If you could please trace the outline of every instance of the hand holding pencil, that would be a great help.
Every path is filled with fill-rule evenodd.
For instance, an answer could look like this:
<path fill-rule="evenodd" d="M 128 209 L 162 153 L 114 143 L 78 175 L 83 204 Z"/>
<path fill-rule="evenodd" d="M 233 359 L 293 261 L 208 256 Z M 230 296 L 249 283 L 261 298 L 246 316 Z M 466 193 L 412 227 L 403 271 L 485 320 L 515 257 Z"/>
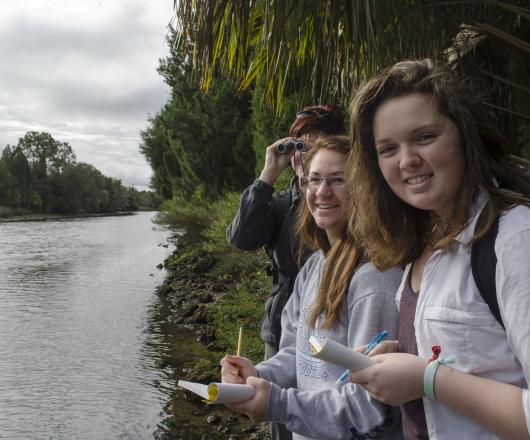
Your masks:
<path fill-rule="evenodd" d="M 221 369 L 221 379 L 223 383 L 246 383 L 246 379 L 251 376 L 257 377 L 257 371 L 251 361 L 244 357 L 239 356 L 241 353 L 243 334 L 242 326 L 239 330 L 238 344 L 237 345 L 236 356 L 227 355 L 220 361 Z"/>

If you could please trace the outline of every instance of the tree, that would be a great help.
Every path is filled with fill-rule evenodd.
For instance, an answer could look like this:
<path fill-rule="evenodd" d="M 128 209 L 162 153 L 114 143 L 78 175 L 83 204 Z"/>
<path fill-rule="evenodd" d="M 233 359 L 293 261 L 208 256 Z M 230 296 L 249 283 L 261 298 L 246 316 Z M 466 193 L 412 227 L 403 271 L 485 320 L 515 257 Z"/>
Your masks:
<path fill-rule="evenodd" d="M 14 201 L 11 196 L 12 196 L 13 191 L 16 187 L 16 183 L 14 178 L 10 173 L 3 159 L 0 159 L 0 205 L 14 206 Z"/>
<path fill-rule="evenodd" d="M 164 117 L 170 148 L 178 162 L 181 174 L 178 180 L 178 191 L 187 196 L 191 195 L 198 186 L 203 186 L 206 196 L 213 198 L 227 190 L 238 190 L 252 179 L 254 168 L 254 156 L 248 124 L 249 112 L 249 103 L 246 96 L 237 96 L 234 85 L 226 81 L 219 81 L 213 86 L 211 94 L 206 95 L 196 87 L 183 83 L 173 98 Z"/>
<path fill-rule="evenodd" d="M 172 91 L 170 100 L 155 117 L 149 119 L 147 129 L 142 132 L 142 142 L 140 149 L 153 169 L 152 185 L 163 197 L 168 198 L 173 195 L 188 198 L 196 191 L 200 189 L 207 198 L 214 198 L 228 190 L 239 190 L 253 179 L 255 162 L 250 133 L 250 102 L 248 94 L 238 94 L 233 82 L 221 79 L 215 81 L 209 94 L 205 95 L 191 76 L 191 64 L 182 57 L 178 51 L 172 50 L 171 55 L 160 62 L 159 72 Z"/>
<path fill-rule="evenodd" d="M 215 0 L 175 1 L 175 46 L 192 60 L 195 73 L 205 90 L 209 90 L 218 72 L 237 81 L 240 89 L 245 89 L 265 78 L 266 83 L 264 95 L 269 106 L 281 113 L 284 97 L 298 94 L 299 104 L 306 102 L 340 102 L 346 107 L 356 86 L 376 71 L 401 59 L 430 57 L 448 62 L 479 81 L 489 92 L 492 109 L 502 118 L 508 115 L 515 124 L 512 140 L 524 146 L 530 139 L 530 80 L 528 74 L 530 66 L 530 45 L 528 41 L 530 13 L 525 0 L 430 1 L 426 0 L 365 1 L 303 0 L 281 2 L 273 0 L 245 0 L 234 2 Z"/>
<path fill-rule="evenodd" d="M 164 115 L 168 110 L 166 105 L 157 115 L 148 118 L 148 127 L 140 133 L 141 137 L 140 151 L 147 160 L 153 171 L 153 175 L 151 179 L 151 186 L 165 199 L 171 199 L 174 190 L 177 186 L 177 181 L 181 175 L 179 163 L 174 152 L 170 147 L 165 123 L 164 122 Z"/>
<path fill-rule="evenodd" d="M 48 132 L 40 132 L 30 131 L 25 134 L 24 137 L 19 139 L 17 146 L 22 149 L 26 157 L 36 171 L 37 178 L 41 179 L 48 175 L 48 171 L 61 171 L 62 167 L 69 164 L 75 163 L 76 159 L 75 155 L 69 143 L 56 141 Z"/>
<path fill-rule="evenodd" d="M 21 148 L 19 147 L 12 148 L 8 144 L 2 153 L 2 158 L 7 170 L 14 180 L 12 182 L 13 190 L 16 189 L 17 193 L 16 199 L 17 199 L 16 207 L 31 207 L 32 197 L 32 180 L 31 171 L 27 160 Z"/>
<path fill-rule="evenodd" d="M 102 207 L 102 212 L 112 212 L 125 211 L 127 208 L 127 189 L 122 185 L 121 180 L 109 177 L 103 177 L 104 183 L 105 203 Z"/>
<path fill-rule="evenodd" d="M 35 205 L 34 208 L 46 212 L 54 209 L 56 203 L 51 186 L 50 175 L 54 174 L 57 179 L 57 173 L 61 173 L 64 168 L 69 165 L 74 164 L 76 160 L 75 155 L 69 143 L 56 141 L 49 133 L 43 132 L 29 131 L 18 141 L 17 148 L 23 152 L 30 165 L 32 177 L 32 184 L 34 191 L 39 195 L 31 197 Z"/>
<path fill-rule="evenodd" d="M 49 212 L 65 214 L 71 214 L 121 211 L 127 209 L 136 210 L 137 191 L 132 188 L 127 189 L 122 185 L 120 180 L 107 177 L 90 164 L 76 162 L 72 148 L 66 143 L 56 141 L 47 133 L 28 132 L 20 141 L 16 147 L 6 146 L 0 159 L 0 204 L 18 208 L 30 208 L 37 212 Z"/>

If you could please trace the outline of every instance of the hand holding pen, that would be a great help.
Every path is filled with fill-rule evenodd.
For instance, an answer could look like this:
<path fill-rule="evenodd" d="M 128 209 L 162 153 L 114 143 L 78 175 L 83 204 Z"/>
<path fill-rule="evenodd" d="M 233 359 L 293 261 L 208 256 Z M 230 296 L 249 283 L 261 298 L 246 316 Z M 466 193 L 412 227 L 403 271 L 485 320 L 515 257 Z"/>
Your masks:
<path fill-rule="evenodd" d="M 369 341 L 364 350 L 363 354 L 367 355 L 381 342 L 388 336 L 388 332 L 385 330 L 376 335 Z M 339 378 L 336 382 L 337 385 L 347 382 L 351 370 L 346 370 Z"/>
<path fill-rule="evenodd" d="M 381 342 L 388 336 L 388 332 L 385 330 L 375 335 L 366 346 L 365 351 L 364 349 L 363 354 L 367 355 L 368 354 Z"/>

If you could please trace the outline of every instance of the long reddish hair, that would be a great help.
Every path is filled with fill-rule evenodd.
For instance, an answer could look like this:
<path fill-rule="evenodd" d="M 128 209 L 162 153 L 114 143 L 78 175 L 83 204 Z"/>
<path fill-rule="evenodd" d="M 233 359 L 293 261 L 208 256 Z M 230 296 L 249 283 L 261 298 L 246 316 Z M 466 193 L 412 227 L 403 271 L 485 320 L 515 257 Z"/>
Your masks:
<path fill-rule="evenodd" d="M 297 235 L 299 233 L 300 241 L 313 250 L 321 250 L 325 255 L 325 262 L 316 300 L 308 316 L 308 325 L 314 327 L 319 316 L 324 315 L 323 329 L 329 328 L 338 320 L 341 304 L 348 293 L 350 282 L 354 272 L 361 262 L 363 253 L 353 236 L 346 227 L 342 236 L 332 247 L 324 230 L 318 227 L 308 207 L 305 197 L 303 196 L 298 215 Z M 351 150 L 351 141 L 349 137 L 343 136 L 323 136 L 318 139 L 307 154 L 305 159 L 309 167 L 315 155 L 321 150 L 330 149 L 344 155 L 346 160 Z M 301 259 L 304 247 L 300 246 L 299 259 Z"/>

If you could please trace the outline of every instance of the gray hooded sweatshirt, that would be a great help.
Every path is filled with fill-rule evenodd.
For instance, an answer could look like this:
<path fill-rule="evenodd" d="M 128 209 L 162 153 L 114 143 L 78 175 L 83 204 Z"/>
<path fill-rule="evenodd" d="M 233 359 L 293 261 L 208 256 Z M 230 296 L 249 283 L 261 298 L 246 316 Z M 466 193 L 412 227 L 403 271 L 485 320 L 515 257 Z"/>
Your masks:
<path fill-rule="evenodd" d="M 307 318 L 317 294 L 324 262 L 323 253 L 319 251 L 312 255 L 301 270 L 296 280 L 293 293 L 282 314 L 282 334 L 279 352 L 273 357 L 257 365 L 258 375 L 272 383 L 265 421 L 284 423 L 293 433 L 293 439 L 398 439 L 402 438 L 399 408 L 391 408 L 372 399 L 362 387 L 350 383 L 335 385 L 336 381 L 344 371 L 342 367 L 314 358 L 310 355 L 309 338 L 312 334 L 321 340 L 327 337 L 352 348 L 365 344 L 380 331 L 387 330 L 391 339 L 397 339 L 398 312 L 395 301 L 395 294 L 402 278 L 402 271 L 396 268 L 381 273 L 370 263 L 366 263 L 357 268 L 352 278 L 347 297 L 343 301 L 338 320 L 330 330 L 321 329 L 323 317 L 319 318 L 314 329 L 308 327 Z"/>

